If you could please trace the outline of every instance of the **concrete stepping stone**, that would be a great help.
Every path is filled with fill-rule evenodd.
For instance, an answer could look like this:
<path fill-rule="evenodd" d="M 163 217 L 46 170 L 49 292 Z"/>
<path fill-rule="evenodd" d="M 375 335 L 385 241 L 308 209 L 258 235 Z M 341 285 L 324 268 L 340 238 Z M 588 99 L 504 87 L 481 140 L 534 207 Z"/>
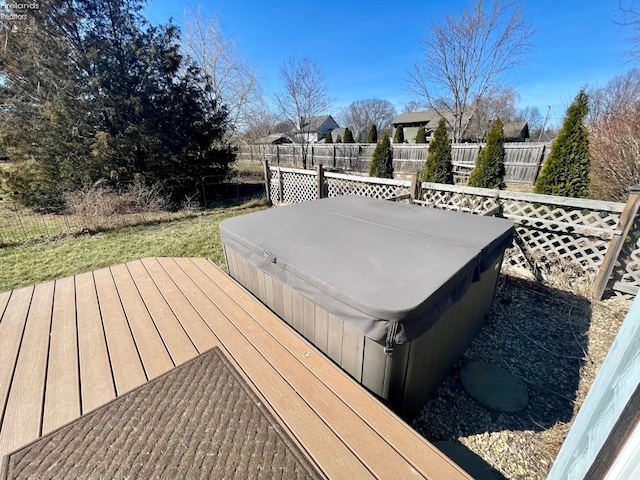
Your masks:
<path fill-rule="evenodd" d="M 497 480 L 496 477 L 488 464 L 483 459 L 460 443 L 449 441 L 437 441 L 432 444 L 470 475 L 475 480 Z"/>
<path fill-rule="evenodd" d="M 490 411 L 514 414 L 525 410 L 528 404 L 528 391 L 523 381 L 502 367 L 485 361 L 474 361 L 464 364 L 460 371 L 460 379 L 464 387 L 471 396 Z"/>

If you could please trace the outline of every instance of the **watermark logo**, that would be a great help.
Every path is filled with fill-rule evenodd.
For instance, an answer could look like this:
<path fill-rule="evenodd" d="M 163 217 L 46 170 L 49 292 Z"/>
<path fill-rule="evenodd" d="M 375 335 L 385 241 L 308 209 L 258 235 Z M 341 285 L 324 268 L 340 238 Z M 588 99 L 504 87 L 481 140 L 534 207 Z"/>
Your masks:
<path fill-rule="evenodd" d="M 0 0 L 0 21 L 11 22 L 9 28 L 12 33 L 25 32 L 29 29 L 26 25 L 21 25 L 20 23 L 27 20 L 30 12 L 40 9 L 40 4 L 34 1 L 25 3 L 9 0 Z"/>

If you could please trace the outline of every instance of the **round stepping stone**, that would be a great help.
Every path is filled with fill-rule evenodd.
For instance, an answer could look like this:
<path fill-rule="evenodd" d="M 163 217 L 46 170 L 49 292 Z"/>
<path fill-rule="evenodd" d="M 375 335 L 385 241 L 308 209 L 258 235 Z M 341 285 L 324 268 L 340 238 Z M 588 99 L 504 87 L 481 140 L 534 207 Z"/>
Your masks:
<path fill-rule="evenodd" d="M 494 412 L 511 413 L 517 413 L 523 411 L 528 406 L 528 392 L 524 383 L 517 377 L 502 367 L 483 361 L 467 362 L 460 370 L 460 379 L 464 387 L 470 395 L 486 408 Z"/>
<path fill-rule="evenodd" d="M 483 459 L 460 443 L 448 441 L 437 441 L 432 444 L 437 448 L 454 462 L 475 480 L 496 480 L 496 477 L 488 464 Z"/>

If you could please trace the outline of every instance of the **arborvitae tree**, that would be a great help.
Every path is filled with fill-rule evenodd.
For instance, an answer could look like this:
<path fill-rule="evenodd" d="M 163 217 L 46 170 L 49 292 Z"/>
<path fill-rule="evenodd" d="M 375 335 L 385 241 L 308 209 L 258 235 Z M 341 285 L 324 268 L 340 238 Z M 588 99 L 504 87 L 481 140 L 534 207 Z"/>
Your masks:
<path fill-rule="evenodd" d="M 378 139 L 378 135 L 377 128 L 376 123 L 372 124 L 368 132 L 367 142 L 370 143 L 377 143 Z"/>
<path fill-rule="evenodd" d="M 429 182 L 453 184 L 452 148 L 450 140 L 447 133 L 445 119 L 441 118 L 434 134 L 433 138 L 429 144 L 428 156 L 421 173 L 420 180 L 424 182 Z M 424 134 L 424 127 L 421 128 Z"/>
<path fill-rule="evenodd" d="M 569 107 L 562 126 L 554 143 L 551 152 L 545 162 L 535 185 L 535 192 L 543 194 L 582 198 L 587 196 L 589 188 L 589 171 L 590 167 L 589 148 L 589 132 L 584 123 L 586 117 L 588 113 L 588 96 L 583 88 Z"/>
<path fill-rule="evenodd" d="M 404 138 L 403 126 L 397 126 L 395 132 L 394 131 L 393 143 L 395 144 L 399 144 L 404 143 L 405 139 Z"/>
<path fill-rule="evenodd" d="M 326 133 L 324 138 L 325 142 L 325 144 L 328 144 L 333 143 L 333 140 L 331 132 L 330 131 Z"/>
<path fill-rule="evenodd" d="M 342 141 L 344 143 L 354 143 L 354 139 L 352 134 L 348 127 L 346 127 L 344 131 L 344 135 Z"/>
<path fill-rule="evenodd" d="M 423 144 L 427 143 L 426 132 L 424 126 L 421 126 L 418 130 L 416 137 L 416 141 L 415 139 L 416 144 Z"/>
<path fill-rule="evenodd" d="M 385 133 L 382 139 L 378 141 L 372 157 L 369 173 L 369 177 L 389 178 L 393 178 L 393 153 L 388 133 Z"/>
<path fill-rule="evenodd" d="M 504 181 L 505 171 L 504 159 L 505 159 L 504 141 L 503 124 L 501 119 L 497 119 L 492 124 L 487 136 L 486 146 L 479 153 L 475 168 L 470 175 L 468 185 L 473 187 L 497 189 L 503 189 L 507 186 Z"/>

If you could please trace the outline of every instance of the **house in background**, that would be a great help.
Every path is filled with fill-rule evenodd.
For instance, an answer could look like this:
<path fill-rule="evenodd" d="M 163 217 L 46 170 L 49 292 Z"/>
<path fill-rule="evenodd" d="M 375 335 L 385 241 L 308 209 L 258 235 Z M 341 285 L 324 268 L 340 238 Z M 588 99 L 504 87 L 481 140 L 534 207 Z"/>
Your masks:
<path fill-rule="evenodd" d="M 517 122 L 508 122 L 504 123 L 503 127 L 503 131 L 505 139 L 505 142 L 526 142 L 529 138 L 529 130 L 528 123 L 524 121 Z"/>
<path fill-rule="evenodd" d="M 311 117 L 307 120 L 302 118 L 297 127 L 295 132 L 296 136 L 303 136 L 306 142 L 312 143 L 316 143 L 324 139 L 326 133 L 338 128 L 340 127 L 330 114 L 323 116 L 319 116 Z"/>
<path fill-rule="evenodd" d="M 391 124 L 392 128 L 392 132 L 391 137 L 394 138 L 398 128 L 402 128 L 405 141 L 409 143 L 415 143 L 416 136 L 420 127 L 424 127 L 427 138 L 428 140 L 432 137 L 440 119 L 440 114 L 432 110 L 433 111 L 411 112 L 403 113 L 394 119 Z"/>
<path fill-rule="evenodd" d="M 404 137 L 406 142 L 411 143 L 415 143 L 417 133 L 420 127 L 424 127 L 426 135 L 428 140 L 432 138 L 441 116 L 438 112 L 432 110 L 421 112 L 410 112 L 401 114 L 392 121 L 392 134 L 395 135 L 396 129 L 403 128 Z M 529 137 L 529 131 L 527 122 L 506 122 L 503 127 L 506 142 L 525 142 Z M 476 135 L 470 134 L 474 128 L 474 123 L 472 119 L 462 140 L 464 142 L 477 142 Z"/>

